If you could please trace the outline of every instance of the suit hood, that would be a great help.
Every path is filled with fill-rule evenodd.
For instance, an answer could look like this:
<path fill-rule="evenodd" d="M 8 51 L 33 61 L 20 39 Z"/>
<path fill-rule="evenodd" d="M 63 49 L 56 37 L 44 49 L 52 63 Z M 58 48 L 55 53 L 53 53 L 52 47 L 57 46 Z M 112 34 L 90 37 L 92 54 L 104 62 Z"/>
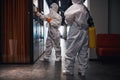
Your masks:
<path fill-rule="evenodd" d="M 84 0 L 72 0 L 72 3 L 75 4 L 82 4 L 86 1 Z"/>

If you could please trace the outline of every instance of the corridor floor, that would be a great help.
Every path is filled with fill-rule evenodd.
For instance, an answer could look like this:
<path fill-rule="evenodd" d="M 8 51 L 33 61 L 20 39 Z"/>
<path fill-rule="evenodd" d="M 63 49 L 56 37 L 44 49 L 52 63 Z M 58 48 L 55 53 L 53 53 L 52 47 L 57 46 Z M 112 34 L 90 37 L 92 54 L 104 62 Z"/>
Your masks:
<path fill-rule="evenodd" d="M 41 56 L 39 60 L 38 60 L 32 65 L 29 64 L 25 65 L 18 65 L 16 64 L 12 65 L 14 64 L 9 65 L 1 64 L 0 67 L 0 80 L 120 80 L 120 64 L 114 63 L 106 63 L 104 64 L 99 61 L 89 61 L 88 64 L 89 64 L 88 66 L 88 70 L 85 77 L 82 77 L 77 74 L 77 68 L 78 64 L 76 62 L 75 67 L 74 76 L 66 76 L 62 74 L 63 67 L 64 63 L 64 55 L 62 58 L 62 62 L 55 62 L 55 60 L 54 49 L 49 62 L 46 62 L 42 61 L 43 56 Z M 63 51 L 64 49 L 64 47 L 62 47 L 62 54 L 63 56 L 65 51 Z"/>

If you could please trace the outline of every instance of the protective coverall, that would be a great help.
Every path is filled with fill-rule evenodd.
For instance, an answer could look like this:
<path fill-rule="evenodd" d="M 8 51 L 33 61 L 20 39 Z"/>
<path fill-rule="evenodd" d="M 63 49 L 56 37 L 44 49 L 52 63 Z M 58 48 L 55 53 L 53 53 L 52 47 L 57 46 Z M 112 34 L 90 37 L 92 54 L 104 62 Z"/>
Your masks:
<path fill-rule="evenodd" d="M 37 11 L 37 15 L 41 18 L 39 19 L 46 20 L 48 23 L 47 22 L 48 26 L 47 24 L 48 28 L 48 34 L 46 42 L 46 49 L 44 53 L 44 60 L 47 60 L 48 61 L 52 51 L 52 50 L 54 46 L 56 57 L 56 61 L 60 61 L 61 59 L 61 54 L 60 39 L 60 33 L 58 29 L 58 28 L 61 24 L 62 19 L 60 15 L 57 13 L 58 7 L 59 6 L 55 3 L 52 3 L 50 7 L 50 11 L 48 15 L 44 15 L 38 12 Z"/>
<path fill-rule="evenodd" d="M 70 24 L 70 27 L 67 39 L 66 48 L 67 50 L 65 56 L 65 63 L 64 67 L 63 74 L 69 74 L 73 75 L 74 71 L 74 65 L 76 56 L 79 64 L 78 74 L 79 72 L 81 75 L 85 75 L 85 72 L 87 68 L 88 54 L 88 32 L 87 34 L 88 25 L 87 21 L 89 17 L 89 14 L 87 10 L 85 9 L 87 9 L 84 4 L 83 4 L 85 0 L 72 0 L 73 5 L 71 6 L 66 10 L 64 16 L 65 14 L 66 21 L 69 26 Z"/>

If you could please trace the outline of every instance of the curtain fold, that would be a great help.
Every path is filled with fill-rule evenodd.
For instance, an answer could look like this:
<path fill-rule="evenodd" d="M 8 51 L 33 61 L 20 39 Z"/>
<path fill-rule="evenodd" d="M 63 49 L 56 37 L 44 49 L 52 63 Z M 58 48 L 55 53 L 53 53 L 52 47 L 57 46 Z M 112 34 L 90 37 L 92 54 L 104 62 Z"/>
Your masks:
<path fill-rule="evenodd" d="M 29 43 L 30 39 L 30 34 L 29 17 L 28 12 L 29 4 L 29 0 L 2 0 L 2 59 L 3 63 L 29 63 L 30 61 L 30 41 Z"/>

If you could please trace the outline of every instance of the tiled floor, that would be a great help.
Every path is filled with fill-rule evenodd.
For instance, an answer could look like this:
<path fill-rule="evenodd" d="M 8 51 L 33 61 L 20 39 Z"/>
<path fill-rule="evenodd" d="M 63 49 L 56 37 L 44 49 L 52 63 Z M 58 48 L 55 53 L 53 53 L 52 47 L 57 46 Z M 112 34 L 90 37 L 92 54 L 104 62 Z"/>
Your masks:
<path fill-rule="evenodd" d="M 64 62 L 64 55 L 63 58 L 63 59 L 61 63 L 59 62 L 55 62 L 55 58 L 54 51 L 53 49 L 53 55 L 52 53 L 51 58 L 49 62 L 43 62 L 42 60 L 42 56 L 35 64 L 31 65 L 0 65 L 0 80 L 120 80 L 120 64 L 114 63 L 106 63 L 102 64 L 101 62 L 97 61 L 89 61 L 89 65 L 87 73 L 85 77 L 78 76 L 77 71 L 77 64 L 76 62 L 75 67 L 74 76 L 66 76 L 61 73 L 63 68 Z M 63 56 L 65 51 L 65 47 L 62 47 L 62 54 Z"/>

